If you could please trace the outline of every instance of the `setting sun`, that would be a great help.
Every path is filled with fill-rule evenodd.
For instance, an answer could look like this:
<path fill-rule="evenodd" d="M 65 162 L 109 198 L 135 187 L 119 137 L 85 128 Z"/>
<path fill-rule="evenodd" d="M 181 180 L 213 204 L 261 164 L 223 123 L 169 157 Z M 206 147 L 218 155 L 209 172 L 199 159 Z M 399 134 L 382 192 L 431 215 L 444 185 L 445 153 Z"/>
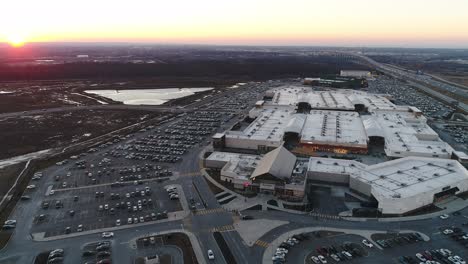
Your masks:
<path fill-rule="evenodd" d="M 16 47 L 20 47 L 24 45 L 25 44 L 25 40 L 24 37 L 17 35 L 12 35 L 7 38 L 7 41 L 11 46 Z"/>

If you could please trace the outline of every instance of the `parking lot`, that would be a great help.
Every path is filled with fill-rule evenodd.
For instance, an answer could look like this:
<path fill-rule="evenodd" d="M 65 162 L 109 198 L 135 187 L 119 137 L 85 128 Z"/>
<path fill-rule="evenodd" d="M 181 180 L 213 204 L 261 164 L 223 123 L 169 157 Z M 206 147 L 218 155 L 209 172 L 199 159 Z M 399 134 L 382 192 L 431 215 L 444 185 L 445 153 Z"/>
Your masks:
<path fill-rule="evenodd" d="M 46 237 L 87 231 L 166 219 L 170 214 L 183 210 L 178 194 L 168 193 L 163 187 L 179 183 L 178 178 L 198 172 L 197 156 L 200 150 L 208 144 L 211 135 L 227 128 L 237 121 L 236 116 L 257 99 L 258 90 L 266 90 L 270 86 L 253 84 L 252 89 L 236 90 L 240 97 L 217 97 L 207 104 L 204 109 L 180 114 L 166 119 L 158 124 L 151 124 L 129 135 L 116 135 L 112 139 L 69 157 L 42 171 L 31 181 L 32 187 L 25 194 L 26 196 L 45 189 L 43 199 L 34 201 L 25 198 L 22 204 L 34 212 L 31 233 L 42 233 Z M 203 209 L 203 201 L 196 194 L 193 184 L 184 180 L 178 190 L 183 193 L 184 201 L 191 209 Z"/>
<path fill-rule="evenodd" d="M 93 242 L 85 244 L 82 249 L 81 254 L 83 263 L 96 263 L 100 264 L 111 263 L 112 261 L 112 248 L 111 241 L 101 241 L 97 242 Z"/>
<path fill-rule="evenodd" d="M 272 263 L 301 263 L 312 264 L 335 263 L 341 262 L 346 263 L 418 263 L 423 262 L 421 257 L 426 259 L 424 263 L 428 260 L 443 263 L 464 263 L 462 262 L 453 262 L 448 257 L 457 255 L 462 259 L 466 258 L 466 244 L 462 238 L 466 233 L 460 228 L 452 227 L 453 233 L 445 235 L 442 232 L 450 227 L 441 227 L 441 233 L 431 237 L 431 240 L 425 241 L 423 237 L 417 233 L 380 233 L 371 235 L 373 242 L 359 235 L 325 231 L 318 231 L 310 233 L 299 234 L 291 237 L 284 241 L 276 250 L 272 258 Z M 437 253 L 441 247 L 449 249 L 451 253 L 444 256 Z"/>
<path fill-rule="evenodd" d="M 197 167 L 193 153 L 205 144 L 205 140 L 221 126 L 232 118 L 233 114 L 200 111 L 182 115 L 177 119 L 158 126 L 149 126 L 132 135 L 116 137 L 112 140 L 78 155 L 62 161 L 38 174 L 33 184 L 46 184 L 47 188 L 44 199 L 39 205 L 33 221 L 32 233 L 45 233 L 46 237 L 116 226 L 161 220 L 167 218 L 168 213 L 181 211 L 182 207 L 178 195 L 170 196 L 164 188 L 174 177 L 189 173 L 183 169 Z M 191 207 L 198 208 L 201 203 L 193 194 L 191 187 L 185 187 L 189 192 L 189 200 Z"/>
<path fill-rule="evenodd" d="M 50 236 L 81 231 L 78 231 L 80 225 L 82 231 L 129 224 L 134 223 L 137 218 L 137 223 L 160 220 L 166 218 L 168 212 L 173 212 L 182 210 L 179 200 L 171 200 L 163 188 L 162 184 L 155 182 L 147 182 L 143 185 L 128 185 L 117 189 L 110 186 L 111 185 L 81 189 L 77 189 L 64 192 L 58 192 L 43 201 L 34 221 L 33 232 L 46 232 L 46 236 Z M 112 193 L 116 197 L 120 198 L 111 198 Z M 44 219 L 39 219 L 42 214 Z"/>
<path fill-rule="evenodd" d="M 363 237 L 334 232 L 325 232 L 321 231 L 312 233 L 302 234 L 307 238 L 302 240 L 297 236 L 298 243 L 289 246 L 284 263 L 305 263 L 310 264 L 343 262 L 348 263 L 362 263 L 363 259 L 368 257 L 376 249 L 365 247 L 362 243 Z M 285 241 L 280 247 L 288 247 L 289 242 Z M 281 261 L 277 260 L 276 263 L 282 263 Z"/>
<path fill-rule="evenodd" d="M 454 108 L 446 105 L 435 99 L 420 92 L 408 85 L 398 80 L 385 76 L 379 76 L 374 80 L 369 80 L 369 85 L 368 89 L 370 92 L 388 94 L 392 96 L 397 104 L 403 104 L 415 106 L 421 110 L 426 116 L 434 118 L 448 118 L 454 110 Z"/>

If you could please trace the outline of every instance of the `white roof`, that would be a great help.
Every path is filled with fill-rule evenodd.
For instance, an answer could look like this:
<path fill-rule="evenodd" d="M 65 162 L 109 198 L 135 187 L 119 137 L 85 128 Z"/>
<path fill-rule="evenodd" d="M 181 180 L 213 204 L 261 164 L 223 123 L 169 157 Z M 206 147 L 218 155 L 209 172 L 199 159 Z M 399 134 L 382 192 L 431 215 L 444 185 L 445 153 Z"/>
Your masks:
<path fill-rule="evenodd" d="M 297 86 L 284 86 L 271 90 L 274 94 L 272 101 L 267 104 L 276 105 L 297 105 L 297 103 L 309 103 L 313 109 L 348 110 L 355 110 L 354 104 L 362 104 L 371 109 L 381 109 L 388 110 L 398 108 L 392 103 L 391 103 L 385 95 L 374 94 L 370 94 L 366 92 L 345 89 L 320 91 L 312 90 L 312 88 L 306 87 L 308 88 Z"/>
<path fill-rule="evenodd" d="M 357 178 L 362 181 L 372 185 L 372 193 L 375 197 L 398 198 L 410 197 L 422 193 L 436 189 L 441 189 L 446 186 L 456 186 L 459 181 L 468 181 L 468 172 L 458 161 L 441 159 L 416 157 L 407 157 L 370 166 Z"/>
<path fill-rule="evenodd" d="M 366 169 L 367 165 L 361 163 L 353 160 L 337 159 L 326 158 L 314 157 L 309 158 L 308 171 L 315 172 L 322 172 L 334 174 L 343 174 L 350 175 L 351 173 L 355 173 L 361 170 Z"/>
<path fill-rule="evenodd" d="M 308 171 L 335 174 L 344 174 L 364 183 L 371 185 L 373 195 L 377 198 L 400 198 L 411 197 L 425 192 L 443 188 L 445 186 L 456 186 L 457 182 L 468 181 L 468 172 L 458 161 L 434 158 L 412 157 L 408 157 L 385 162 L 373 165 L 366 165 L 356 161 L 348 160 L 324 158 L 311 157 L 309 161 Z"/>
<path fill-rule="evenodd" d="M 226 162 L 222 168 L 223 174 L 228 174 L 230 177 L 238 179 L 247 179 L 251 175 L 261 158 L 257 155 L 253 155 L 237 153 L 227 152 L 214 152 L 205 160 L 210 161 L 217 161 Z"/>
<path fill-rule="evenodd" d="M 225 162 L 238 160 L 243 159 L 255 159 L 259 160 L 258 155 L 243 154 L 239 153 L 227 152 L 222 152 L 216 151 L 212 153 L 206 158 L 206 160 L 213 161 L 223 161 Z"/>
<path fill-rule="evenodd" d="M 427 125 L 425 116 L 416 116 L 414 112 L 386 111 L 378 111 L 371 114 L 362 116 L 363 121 L 367 136 L 380 136 L 385 138 L 385 149 L 387 156 L 392 156 L 401 157 L 406 155 L 406 153 L 413 155 L 424 155 L 429 156 L 436 155 L 440 157 L 448 158 L 453 150 L 450 145 L 440 139 L 437 133 Z"/>
<path fill-rule="evenodd" d="M 307 144 L 323 144 L 347 146 L 362 147 L 367 147 L 367 136 L 359 114 L 355 112 L 332 111 L 324 110 L 314 110 L 307 114 L 294 114 L 290 109 L 283 109 L 277 110 L 268 108 L 261 111 L 256 119 L 246 128 L 242 131 L 230 131 L 226 133 L 226 137 L 237 138 L 243 138 L 246 140 L 266 140 L 272 142 L 278 142 L 278 144 L 283 141 L 284 132 L 290 132 L 299 134 L 302 143 Z"/>
<path fill-rule="evenodd" d="M 281 146 L 267 153 L 261 160 L 258 165 L 252 173 L 251 178 L 254 178 L 261 175 L 268 173 L 278 178 L 290 178 L 296 162 L 296 156 L 289 152 L 288 150 Z"/>
<path fill-rule="evenodd" d="M 290 132 L 300 134 L 303 129 L 304 124 L 306 120 L 306 115 L 304 114 L 295 114 L 291 116 L 291 118 L 284 131 L 286 132 Z"/>
<path fill-rule="evenodd" d="M 265 140 L 278 142 L 282 141 L 284 129 L 290 119 L 291 111 L 287 110 L 263 109 L 260 113 L 258 117 L 246 128 L 242 131 L 229 131 L 226 133 L 226 137 L 238 138 L 242 138 L 256 140 Z"/>
<path fill-rule="evenodd" d="M 367 136 L 370 137 L 376 136 L 383 137 L 383 130 L 379 123 L 378 123 L 376 118 L 366 118 L 363 120 L 363 124 L 366 131 Z"/>
<path fill-rule="evenodd" d="M 313 110 L 306 116 L 306 120 L 301 133 L 301 143 L 310 144 L 322 144 L 344 146 L 367 147 L 367 138 L 362 121 L 358 113 L 354 112 L 333 111 L 317 110 Z"/>

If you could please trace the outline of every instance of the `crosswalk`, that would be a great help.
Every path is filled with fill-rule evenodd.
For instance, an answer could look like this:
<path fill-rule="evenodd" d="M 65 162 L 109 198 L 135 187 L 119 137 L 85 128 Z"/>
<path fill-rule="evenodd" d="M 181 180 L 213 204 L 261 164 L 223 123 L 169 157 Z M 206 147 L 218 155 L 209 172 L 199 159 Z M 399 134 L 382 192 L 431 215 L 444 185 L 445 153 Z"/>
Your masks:
<path fill-rule="evenodd" d="M 235 230 L 235 229 L 233 225 L 224 225 L 226 226 L 221 226 L 213 228 L 211 231 L 212 232 L 225 232 Z"/>
<path fill-rule="evenodd" d="M 261 240 L 257 240 L 254 244 L 261 247 L 267 248 L 269 245 L 270 244 L 266 242 Z"/>
<path fill-rule="evenodd" d="M 222 208 L 215 208 L 213 209 L 208 209 L 198 210 L 193 213 L 196 215 L 203 215 L 215 213 L 219 213 L 224 212 L 224 209 Z"/>
<path fill-rule="evenodd" d="M 343 219 L 339 216 L 335 215 L 331 215 L 319 213 L 311 213 L 313 212 L 310 213 L 308 214 L 317 218 L 328 219 L 340 220 Z"/>

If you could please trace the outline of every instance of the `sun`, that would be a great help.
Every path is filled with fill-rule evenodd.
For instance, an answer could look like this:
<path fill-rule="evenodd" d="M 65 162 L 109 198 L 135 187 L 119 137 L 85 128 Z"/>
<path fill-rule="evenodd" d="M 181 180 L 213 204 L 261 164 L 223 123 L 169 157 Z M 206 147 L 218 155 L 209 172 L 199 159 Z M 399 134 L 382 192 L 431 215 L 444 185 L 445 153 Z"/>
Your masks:
<path fill-rule="evenodd" d="M 8 37 L 7 38 L 7 42 L 13 47 L 22 47 L 25 43 L 25 38 L 19 35 L 12 35 Z"/>

